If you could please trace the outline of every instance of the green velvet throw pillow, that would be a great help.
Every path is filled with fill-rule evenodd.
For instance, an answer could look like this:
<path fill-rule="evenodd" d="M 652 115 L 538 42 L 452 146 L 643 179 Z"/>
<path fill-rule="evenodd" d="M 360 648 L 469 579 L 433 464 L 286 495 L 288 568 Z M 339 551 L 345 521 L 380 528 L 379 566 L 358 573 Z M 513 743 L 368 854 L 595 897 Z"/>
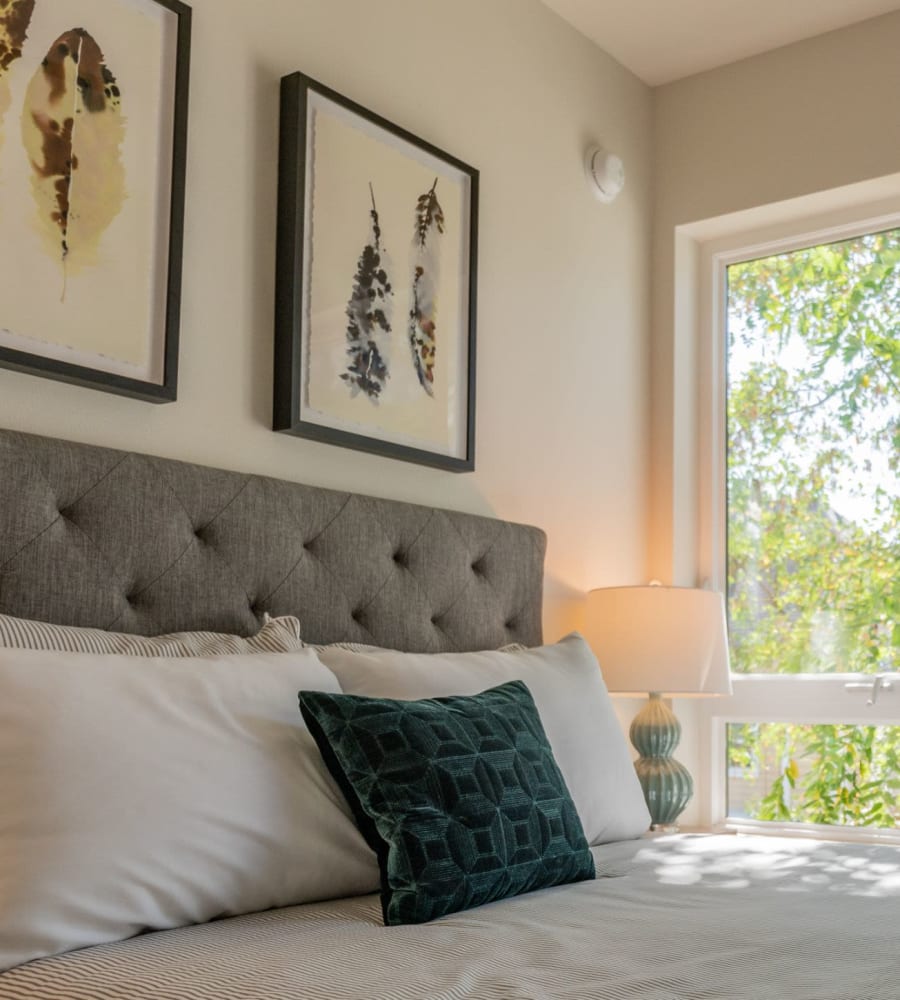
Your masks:
<path fill-rule="evenodd" d="M 475 695 L 406 701 L 307 691 L 300 692 L 300 709 L 329 769 L 345 795 L 364 836 L 377 855 L 380 864 L 384 921 L 389 925 L 420 923 L 491 901 L 545 887 L 594 878 L 594 864 L 581 823 L 546 736 L 532 696 L 523 681 L 513 681 Z"/>

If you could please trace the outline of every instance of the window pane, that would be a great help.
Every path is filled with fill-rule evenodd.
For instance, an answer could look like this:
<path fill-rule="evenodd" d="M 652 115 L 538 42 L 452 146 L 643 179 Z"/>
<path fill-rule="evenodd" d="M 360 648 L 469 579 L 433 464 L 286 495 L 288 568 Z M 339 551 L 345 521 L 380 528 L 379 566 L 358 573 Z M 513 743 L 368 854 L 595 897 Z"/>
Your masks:
<path fill-rule="evenodd" d="M 812 725 L 760 723 L 728 725 L 728 817 L 774 821 L 890 828 L 900 826 L 900 726 Z"/>
<path fill-rule="evenodd" d="M 900 229 L 731 265 L 728 269 L 727 447 L 728 598 L 733 670 L 756 673 L 851 672 L 874 673 L 900 670 L 900 289 Z"/>

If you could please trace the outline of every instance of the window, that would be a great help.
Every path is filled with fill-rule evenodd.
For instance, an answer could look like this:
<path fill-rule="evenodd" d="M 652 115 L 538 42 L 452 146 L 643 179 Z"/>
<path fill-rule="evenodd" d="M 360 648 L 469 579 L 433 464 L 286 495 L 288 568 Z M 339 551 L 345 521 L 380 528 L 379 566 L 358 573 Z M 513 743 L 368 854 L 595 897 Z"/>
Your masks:
<path fill-rule="evenodd" d="M 882 829 L 900 829 L 900 317 L 900 228 L 851 234 L 835 240 L 797 240 L 789 247 L 729 253 L 714 257 L 714 279 L 723 295 L 724 393 L 720 416 L 724 425 L 724 564 L 734 672 L 738 674 L 735 697 L 715 721 L 714 818 L 737 822 L 771 822 Z"/>

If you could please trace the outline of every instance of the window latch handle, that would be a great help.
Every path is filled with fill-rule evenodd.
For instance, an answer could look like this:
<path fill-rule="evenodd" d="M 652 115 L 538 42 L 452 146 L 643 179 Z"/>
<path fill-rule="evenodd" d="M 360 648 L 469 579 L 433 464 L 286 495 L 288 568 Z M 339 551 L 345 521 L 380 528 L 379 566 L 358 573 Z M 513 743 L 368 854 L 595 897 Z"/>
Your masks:
<path fill-rule="evenodd" d="M 874 706 L 877 702 L 880 692 L 893 690 L 893 683 L 882 675 L 876 675 L 872 681 L 858 682 L 849 682 L 844 685 L 845 690 L 869 690 L 870 696 L 865 705 L 870 707 Z"/>

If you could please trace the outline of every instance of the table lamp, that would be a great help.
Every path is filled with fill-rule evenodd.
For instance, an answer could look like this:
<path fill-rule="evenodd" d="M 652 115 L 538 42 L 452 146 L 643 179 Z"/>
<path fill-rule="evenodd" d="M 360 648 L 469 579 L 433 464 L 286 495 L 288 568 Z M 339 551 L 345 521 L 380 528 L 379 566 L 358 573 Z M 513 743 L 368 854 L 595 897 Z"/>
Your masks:
<path fill-rule="evenodd" d="M 649 700 L 630 725 L 630 738 L 639 755 L 635 766 L 655 829 L 673 825 L 691 798 L 694 783 L 688 770 L 672 756 L 681 738 L 681 724 L 663 697 L 693 697 L 731 694 L 731 683 L 724 598 L 718 593 L 698 589 L 652 585 L 596 589 L 589 593 L 584 635 L 598 659 L 609 692 L 636 696 L 649 693 Z"/>

